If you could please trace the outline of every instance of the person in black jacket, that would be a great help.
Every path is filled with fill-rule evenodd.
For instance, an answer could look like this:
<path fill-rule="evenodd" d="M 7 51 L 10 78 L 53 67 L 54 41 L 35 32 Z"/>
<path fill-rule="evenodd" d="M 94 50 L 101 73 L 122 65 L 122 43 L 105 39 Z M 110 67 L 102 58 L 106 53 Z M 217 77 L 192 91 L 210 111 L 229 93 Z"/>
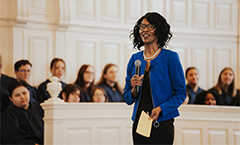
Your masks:
<path fill-rule="evenodd" d="M 1 73 L 2 65 L 1 54 L 0 56 L 0 100 L 1 104 L 0 109 L 0 114 L 7 108 L 10 102 L 10 101 L 8 97 L 9 96 L 8 89 L 8 85 L 12 83 L 11 82 L 15 80 L 15 79 L 6 75 Z"/>
<path fill-rule="evenodd" d="M 38 102 L 30 102 L 30 92 L 27 88 L 27 86 L 26 82 L 20 81 L 15 81 L 10 85 L 9 90 L 9 99 L 11 100 L 12 104 L 5 110 L 1 116 L 1 139 L 3 144 L 32 144 L 34 145 L 39 144 L 43 144 L 43 118 L 43 111 L 41 107 Z"/>

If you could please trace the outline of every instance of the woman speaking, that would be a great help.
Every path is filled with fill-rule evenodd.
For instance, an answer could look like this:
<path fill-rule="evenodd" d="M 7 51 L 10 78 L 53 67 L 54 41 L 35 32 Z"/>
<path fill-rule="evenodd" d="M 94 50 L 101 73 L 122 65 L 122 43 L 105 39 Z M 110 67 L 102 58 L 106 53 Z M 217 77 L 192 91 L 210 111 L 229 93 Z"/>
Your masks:
<path fill-rule="evenodd" d="M 173 144 L 174 136 L 174 118 L 180 115 L 177 108 L 184 102 L 186 95 L 186 88 L 183 70 L 177 53 L 170 50 L 164 49 L 172 36 L 169 25 L 163 16 L 155 12 L 149 12 L 140 18 L 135 25 L 130 37 L 133 37 L 133 42 L 134 48 L 139 50 L 140 52 L 132 55 L 128 63 L 126 81 L 124 93 L 124 99 L 129 106 L 135 102 L 132 116 L 133 124 L 132 134 L 133 136 L 133 144 Z M 149 114 L 151 119 L 153 120 L 150 138 L 138 134 L 136 131 L 140 115 L 142 111 Z M 143 45 L 143 51 L 140 51 L 142 47 Z"/>

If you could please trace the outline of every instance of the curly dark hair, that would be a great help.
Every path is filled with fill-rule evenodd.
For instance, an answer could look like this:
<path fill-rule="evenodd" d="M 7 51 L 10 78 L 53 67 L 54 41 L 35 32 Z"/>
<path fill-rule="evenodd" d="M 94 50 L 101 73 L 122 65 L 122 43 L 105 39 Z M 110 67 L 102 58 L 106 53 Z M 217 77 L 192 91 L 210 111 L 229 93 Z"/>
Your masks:
<path fill-rule="evenodd" d="M 129 37 L 132 38 L 133 36 L 133 42 L 134 48 L 140 50 L 140 46 L 141 48 L 144 44 L 140 36 L 139 31 L 139 26 L 144 18 L 145 19 L 149 22 L 149 23 L 154 25 L 156 29 L 155 31 L 155 35 L 156 35 L 158 39 L 157 43 L 160 48 L 167 45 L 170 40 L 172 36 L 172 34 L 170 31 L 170 26 L 167 22 L 165 18 L 158 13 L 156 12 L 148 12 L 137 21 Z"/>

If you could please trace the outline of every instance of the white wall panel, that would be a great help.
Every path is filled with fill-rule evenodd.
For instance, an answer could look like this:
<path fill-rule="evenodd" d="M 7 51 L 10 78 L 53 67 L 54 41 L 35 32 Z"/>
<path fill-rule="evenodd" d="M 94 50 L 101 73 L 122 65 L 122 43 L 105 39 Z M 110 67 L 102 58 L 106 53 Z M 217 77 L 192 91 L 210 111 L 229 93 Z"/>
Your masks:
<path fill-rule="evenodd" d="M 214 70 L 216 71 L 213 73 L 217 75 L 214 78 L 214 82 L 217 83 L 218 76 L 223 68 L 230 66 L 231 66 L 230 61 L 231 63 L 230 57 L 231 59 L 231 49 L 225 49 L 221 48 L 223 49 L 213 49 L 215 50 L 214 53 L 214 59 L 215 57 L 214 64 Z"/>
<path fill-rule="evenodd" d="M 133 24 L 135 24 L 138 19 L 142 16 L 144 12 L 143 11 L 143 5 L 142 0 L 125 0 L 125 19 L 126 23 Z"/>
<path fill-rule="evenodd" d="M 33 64 L 31 77 L 30 84 L 34 86 L 38 85 L 39 84 L 44 81 L 52 75 L 49 73 L 49 69 L 50 63 L 53 57 L 52 56 L 52 50 L 53 52 L 52 45 L 52 37 L 50 33 L 43 33 L 39 32 L 35 33 L 33 32 L 29 32 L 28 41 L 29 39 L 28 47 L 26 48 L 28 48 L 27 52 L 29 52 L 29 56 L 26 58 L 29 58 L 30 62 Z"/>
<path fill-rule="evenodd" d="M 66 44 L 66 33 L 64 32 L 59 31 L 55 32 L 55 38 L 56 36 L 55 45 L 56 50 L 55 48 L 54 51 L 55 49 L 54 56 L 60 58 L 65 58 Z"/>
<path fill-rule="evenodd" d="M 192 49 L 192 58 L 193 66 L 197 66 L 198 69 L 200 74 L 199 85 L 200 86 L 205 89 L 207 89 L 212 86 L 208 86 L 207 79 L 208 81 L 210 77 L 211 77 L 209 73 L 208 72 L 209 69 L 212 69 L 210 68 L 209 67 L 209 62 L 210 64 L 211 60 L 209 57 L 209 49 L 207 48 L 202 47 L 198 48 L 197 47 Z"/>
<path fill-rule="evenodd" d="M 15 62 L 21 59 L 26 58 L 28 58 L 24 55 L 28 54 L 28 52 L 24 53 L 24 30 L 16 28 L 14 32 L 14 44 L 13 42 L 14 46 L 12 47 L 16 48 L 18 48 L 14 50 L 14 55 L 13 53 L 14 58 L 14 62 Z"/>
<path fill-rule="evenodd" d="M 49 2 L 51 1 L 44 0 L 38 1 L 40 0 L 28 0 L 28 17 L 29 17 L 34 20 L 37 21 L 45 21 L 50 19 L 50 15 L 48 5 L 49 7 L 48 2 Z"/>
<path fill-rule="evenodd" d="M 94 62 L 98 61 L 96 59 L 97 54 L 96 53 L 96 40 L 91 39 L 87 40 L 87 39 L 78 38 L 77 41 L 77 65 L 78 67 L 82 65 L 83 64 L 89 64 L 95 66 L 96 66 L 96 63 Z"/>
<path fill-rule="evenodd" d="M 234 145 L 240 144 L 240 130 L 235 130 L 233 131 L 234 137 Z"/>
<path fill-rule="evenodd" d="M 193 28 L 199 28 L 210 29 L 210 20 L 211 14 L 210 7 L 211 9 L 210 5 L 210 1 L 206 0 L 195 0 L 193 3 L 193 13 L 192 18 Z"/>
<path fill-rule="evenodd" d="M 119 63 L 121 56 L 119 56 L 120 50 L 120 42 L 108 41 L 103 41 L 102 46 L 102 65 L 109 63 L 112 63 L 119 64 Z"/>
<path fill-rule="evenodd" d="M 67 128 L 66 134 L 68 135 L 66 135 L 67 139 L 66 142 L 70 143 L 69 144 L 69 145 L 73 145 L 77 143 L 85 145 L 91 144 L 91 128 L 90 128 L 84 127 L 86 128 Z"/>
<path fill-rule="evenodd" d="M 227 130 L 221 130 L 213 129 L 209 129 L 208 132 L 209 140 L 209 144 L 212 145 L 224 145 L 228 144 L 228 135 Z"/>
<path fill-rule="evenodd" d="M 167 4 L 166 6 L 166 0 L 148 0 L 148 11 L 150 11 L 159 12 L 161 15 L 166 16 L 166 12 L 167 6 L 166 8 Z"/>
<path fill-rule="evenodd" d="M 77 19 L 82 20 L 96 20 L 96 0 L 87 0 L 89 1 L 83 0 L 76 0 L 76 5 L 72 8 L 76 9 L 77 15 L 76 14 Z"/>
<path fill-rule="evenodd" d="M 120 131 L 119 128 L 109 127 L 102 127 L 98 128 L 98 130 L 99 142 L 97 142 L 101 145 L 112 145 L 117 143 L 118 145 L 120 142 L 120 138 L 119 140 L 120 135 Z"/>
<path fill-rule="evenodd" d="M 120 0 L 102 0 L 102 21 L 111 22 L 120 22 L 120 9 L 119 4 L 120 6 Z"/>
<path fill-rule="evenodd" d="M 232 13 L 233 8 L 232 3 L 229 3 L 229 1 L 219 1 L 215 2 L 215 14 L 216 12 L 215 21 L 215 25 L 214 25 L 216 29 L 221 29 L 219 30 L 224 29 L 231 30 L 232 26 L 232 19 L 233 11 Z"/>
<path fill-rule="evenodd" d="M 178 54 L 182 65 L 184 72 L 185 70 L 188 65 L 189 55 L 190 57 L 189 53 L 189 49 L 188 46 L 186 46 L 179 44 L 174 44 L 170 46 L 172 50 L 176 51 Z"/>
<path fill-rule="evenodd" d="M 180 131 L 182 131 L 182 137 L 183 135 L 182 144 L 185 145 L 202 145 L 202 132 L 201 128 L 196 129 L 190 128 L 191 129 L 184 128 Z"/>
<path fill-rule="evenodd" d="M 188 0 L 172 0 L 171 9 L 171 20 L 170 20 L 172 25 L 177 27 L 188 27 L 189 22 L 188 11 L 189 11 L 188 8 Z"/>

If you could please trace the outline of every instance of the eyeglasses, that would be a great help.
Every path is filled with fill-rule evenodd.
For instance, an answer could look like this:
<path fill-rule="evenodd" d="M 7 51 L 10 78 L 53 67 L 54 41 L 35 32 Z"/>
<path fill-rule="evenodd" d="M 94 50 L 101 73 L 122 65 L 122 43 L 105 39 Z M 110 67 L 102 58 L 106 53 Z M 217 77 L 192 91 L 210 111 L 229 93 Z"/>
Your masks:
<path fill-rule="evenodd" d="M 30 70 L 21 69 L 18 71 L 22 72 L 26 73 L 24 72 L 30 73 L 32 71 Z"/>
<path fill-rule="evenodd" d="M 147 26 L 148 30 L 150 30 L 150 31 L 155 29 L 155 26 L 152 24 L 144 25 L 146 24 L 139 24 L 138 26 L 140 30 L 144 30 Z"/>

